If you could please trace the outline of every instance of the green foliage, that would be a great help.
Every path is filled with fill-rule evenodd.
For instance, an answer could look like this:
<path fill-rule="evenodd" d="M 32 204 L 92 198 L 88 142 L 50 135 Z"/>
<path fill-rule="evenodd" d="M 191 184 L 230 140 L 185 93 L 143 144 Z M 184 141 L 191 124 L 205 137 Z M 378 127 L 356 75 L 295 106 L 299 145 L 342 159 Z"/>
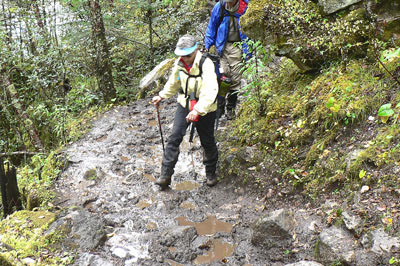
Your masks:
<path fill-rule="evenodd" d="M 2 236 L 1 241 L 12 249 L 4 250 L 0 247 L 1 253 L 0 261 L 5 259 L 9 264 L 19 266 L 26 265 L 21 260 L 28 257 L 34 260 L 36 265 L 69 265 L 73 260 L 73 256 L 70 254 L 54 250 L 51 246 L 64 237 L 55 233 L 47 234 L 46 231 L 48 227 L 55 219 L 56 214 L 44 211 L 31 212 L 33 211 L 19 211 L 9 216 L 0 222 L 0 232 Z"/>
<path fill-rule="evenodd" d="M 17 176 L 18 183 L 22 196 L 26 199 L 33 195 L 40 202 L 41 206 L 46 207 L 48 202 L 49 202 L 55 197 L 51 189 L 51 188 L 55 179 L 56 179 L 64 165 L 64 161 L 56 156 L 56 152 L 52 152 L 49 156 L 43 155 L 37 155 L 33 156 L 30 164 L 25 166 L 18 171 Z"/>
<path fill-rule="evenodd" d="M 249 32 L 251 37 L 261 39 L 266 44 L 272 43 L 276 44 L 281 52 L 292 58 L 300 56 L 303 62 L 314 68 L 319 68 L 328 60 L 346 59 L 353 56 L 365 55 L 365 48 L 368 44 L 367 40 L 373 35 L 373 24 L 367 19 L 368 15 L 363 8 L 347 11 L 337 12 L 328 16 L 321 13 L 321 10 L 316 1 L 306 0 L 284 1 L 286 0 L 255 0 L 250 3 L 250 7 L 245 16 L 243 26 L 245 32 Z"/>
<path fill-rule="evenodd" d="M 272 61 L 271 51 L 268 51 L 265 49 L 260 41 L 255 41 L 248 39 L 244 40 L 248 47 L 247 54 L 243 52 L 243 57 L 242 70 L 243 74 L 248 81 L 247 85 L 242 88 L 241 89 L 244 95 L 250 97 L 253 101 L 257 103 L 259 111 L 259 115 L 263 113 L 265 109 L 265 99 L 268 94 L 268 92 L 265 88 L 267 84 L 263 80 L 266 78 L 263 69 L 265 69 L 266 65 Z M 241 43 L 238 47 L 244 47 Z M 252 55 L 249 59 L 248 57 L 250 53 Z"/>
<path fill-rule="evenodd" d="M 282 61 L 281 68 L 264 76 L 261 93 L 269 96 L 264 98 L 265 112 L 260 113 L 258 99 L 249 95 L 238 112 L 237 118 L 231 125 L 231 137 L 234 141 L 229 143 L 234 147 L 251 146 L 256 145 L 263 155 L 258 163 L 267 163 L 272 160 L 281 169 L 281 178 L 295 186 L 302 186 L 307 194 L 311 195 L 332 189 L 336 191 L 345 185 L 352 186 L 360 183 L 393 182 L 397 179 L 389 175 L 377 179 L 375 168 L 394 167 L 400 159 L 400 147 L 396 141 L 400 138 L 398 122 L 387 126 L 374 119 L 380 106 L 389 98 L 398 99 L 400 93 L 389 89 L 395 83 L 390 77 L 384 78 L 375 77 L 375 73 L 382 71 L 378 64 L 371 64 L 366 60 L 355 60 L 342 64 L 334 64 L 322 70 L 320 74 L 301 74 L 290 60 Z M 362 133 L 356 128 L 366 122 L 382 128 L 377 135 L 371 135 L 371 139 L 365 149 L 357 153 L 354 160 L 349 159 L 349 151 L 345 148 L 354 140 L 345 138 L 349 130 L 355 135 Z M 231 156 L 230 150 L 225 150 L 225 158 Z M 395 106 L 392 111 L 398 112 Z M 239 172 L 235 175 L 243 175 Z"/>

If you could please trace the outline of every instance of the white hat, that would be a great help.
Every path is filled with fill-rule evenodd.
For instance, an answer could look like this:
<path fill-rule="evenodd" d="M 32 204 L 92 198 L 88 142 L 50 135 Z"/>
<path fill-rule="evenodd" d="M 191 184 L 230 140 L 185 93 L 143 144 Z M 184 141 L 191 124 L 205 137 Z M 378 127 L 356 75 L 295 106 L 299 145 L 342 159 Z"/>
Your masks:
<path fill-rule="evenodd" d="M 178 40 L 175 51 L 174 51 L 177 56 L 184 56 L 188 55 L 192 53 L 197 49 L 198 43 L 193 36 L 189 35 L 184 35 Z"/>

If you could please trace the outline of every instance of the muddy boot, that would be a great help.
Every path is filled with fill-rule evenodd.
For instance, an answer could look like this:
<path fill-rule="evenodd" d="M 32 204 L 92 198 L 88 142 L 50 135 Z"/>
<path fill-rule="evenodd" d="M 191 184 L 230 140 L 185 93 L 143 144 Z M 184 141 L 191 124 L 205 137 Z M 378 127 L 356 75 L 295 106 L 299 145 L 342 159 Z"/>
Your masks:
<path fill-rule="evenodd" d="M 159 185 L 160 187 L 164 188 L 168 187 L 171 183 L 171 177 L 165 176 L 160 176 L 160 177 L 156 179 L 155 184 Z"/>
<path fill-rule="evenodd" d="M 207 180 L 206 182 L 207 186 L 211 187 L 217 184 L 218 181 L 216 175 L 214 174 L 208 174 L 207 176 Z"/>
<path fill-rule="evenodd" d="M 163 188 L 164 188 L 168 187 L 171 183 L 171 177 L 173 173 L 173 170 L 167 169 L 166 167 L 162 167 L 161 172 L 161 173 L 160 177 L 156 179 L 155 183 Z"/>
<path fill-rule="evenodd" d="M 233 120 L 235 117 L 235 113 L 234 109 L 227 108 L 226 115 L 227 120 Z"/>

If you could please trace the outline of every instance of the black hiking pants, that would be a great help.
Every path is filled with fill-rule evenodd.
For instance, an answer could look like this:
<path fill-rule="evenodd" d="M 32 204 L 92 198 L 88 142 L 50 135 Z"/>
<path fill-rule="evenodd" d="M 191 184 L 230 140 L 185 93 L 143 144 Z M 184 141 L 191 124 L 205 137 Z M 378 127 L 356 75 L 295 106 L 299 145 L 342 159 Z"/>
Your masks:
<path fill-rule="evenodd" d="M 163 156 L 161 172 L 160 176 L 170 178 L 174 172 L 174 168 L 177 162 L 180 150 L 179 148 L 187 129 L 190 124 L 186 122 L 186 116 L 188 115 L 189 111 L 178 103 L 178 106 L 176 111 L 171 135 L 168 140 L 168 143 Z M 194 124 L 200 138 L 201 144 L 204 150 L 203 163 L 205 166 L 207 178 L 209 176 L 215 175 L 216 167 L 218 159 L 218 152 L 214 135 L 214 125 L 216 117 L 216 112 L 212 112 L 203 116 L 199 116 L 199 120 Z"/>

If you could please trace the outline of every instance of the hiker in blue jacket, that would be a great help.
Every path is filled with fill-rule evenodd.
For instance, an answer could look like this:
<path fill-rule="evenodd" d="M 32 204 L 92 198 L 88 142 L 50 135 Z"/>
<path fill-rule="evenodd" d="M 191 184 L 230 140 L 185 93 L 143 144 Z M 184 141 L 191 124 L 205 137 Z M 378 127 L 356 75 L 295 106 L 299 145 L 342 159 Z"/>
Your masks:
<path fill-rule="evenodd" d="M 227 96 L 226 113 L 227 120 L 230 120 L 234 118 L 238 95 L 238 90 L 240 87 L 241 75 L 240 66 L 242 55 L 242 51 L 239 47 L 234 45 L 235 42 L 240 42 L 248 38 L 245 34 L 241 32 L 239 21 L 241 16 L 244 15 L 248 7 L 248 0 L 220 0 L 214 7 L 212 11 L 211 16 L 206 33 L 204 42 L 206 51 L 208 51 L 212 45 L 214 45 L 218 54 L 221 58 L 221 65 L 225 75 L 231 78 L 232 82 L 231 89 Z M 247 47 L 245 43 L 243 43 L 243 52 L 247 53 Z"/>

